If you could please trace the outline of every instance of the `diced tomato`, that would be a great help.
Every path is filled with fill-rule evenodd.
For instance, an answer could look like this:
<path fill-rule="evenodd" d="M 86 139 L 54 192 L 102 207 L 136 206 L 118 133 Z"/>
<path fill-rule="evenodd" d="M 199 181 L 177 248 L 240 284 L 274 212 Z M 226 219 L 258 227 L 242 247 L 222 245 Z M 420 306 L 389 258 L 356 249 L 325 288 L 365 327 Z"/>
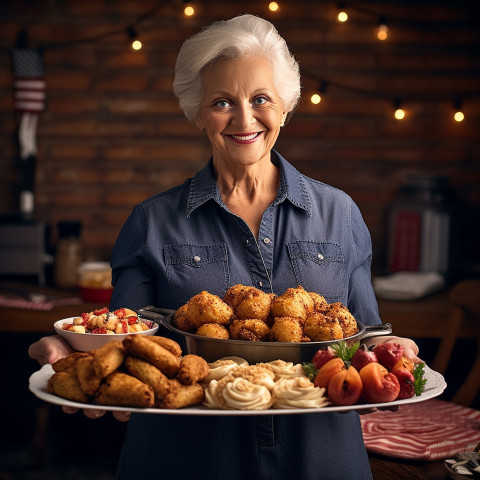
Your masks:
<path fill-rule="evenodd" d="M 96 316 L 103 315 L 101 314 L 108 313 L 108 307 L 104 307 L 104 308 L 94 310 L 93 313 Z"/>
<path fill-rule="evenodd" d="M 115 314 L 118 318 L 123 319 L 125 316 L 126 315 L 125 308 L 121 308 L 114 311 L 114 316 Z"/>
<path fill-rule="evenodd" d="M 136 316 L 131 316 L 127 317 L 127 321 L 129 325 L 134 324 L 138 322 L 138 317 Z"/>
<path fill-rule="evenodd" d="M 155 322 L 148 320 L 144 320 L 144 319 L 140 322 L 143 323 L 150 329 L 153 327 L 154 323 Z"/>
<path fill-rule="evenodd" d="M 92 331 L 93 334 L 107 334 L 107 329 L 104 327 L 100 327 L 102 328 L 97 328 L 93 330 Z"/>
<path fill-rule="evenodd" d="M 83 320 L 81 324 L 83 326 L 85 326 L 87 323 L 90 317 L 90 313 L 83 313 L 82 312 L 81 317 Z"/>
<path fill-rule="evenodd" d="M 62 329 L 65 330 L 72 330 L 73 328 L 73 324 L 63 324 Z"/>
<path fill-rule="evenodd" d="M 122 332 L 125 333 L 129 333 L 128 323 L 127 321 L 123 321 L 119 323 L 121 323 Z"/>

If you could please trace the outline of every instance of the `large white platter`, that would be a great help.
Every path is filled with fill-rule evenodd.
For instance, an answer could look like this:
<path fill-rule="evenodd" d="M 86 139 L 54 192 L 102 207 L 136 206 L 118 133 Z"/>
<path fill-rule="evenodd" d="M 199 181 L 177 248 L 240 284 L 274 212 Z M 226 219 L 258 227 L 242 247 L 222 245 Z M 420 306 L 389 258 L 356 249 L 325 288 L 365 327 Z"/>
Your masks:
<path fill-rule="evenodd" d="M 70 401 L 48 393 L 47 388 L 48 381 L 54 372 L 50 364 L 46 364 L 38 371 L 32 374 L 29 380 L 29 390 L 40 399 L 49 403 L 62 406 L 67 406 L 82 409 L 100 409 L 108 411 L 123 411 L 128 410 L 132 412 L 155 414 L 182 415 L 219 416 L 272 415 L 318 413 L 344 412 L 352 410 L 361 410 L 382 407 L 389 407 L 420 402 L 439 396 L 446 387 L 446 382 L 441 374 L 425 367 L 426 388 L 422 394 L 411 398 L 387 403 L 365 404 L 359 404 L 351 406 L 329 406 L 321 408 L 306 409 L 304 408 L 255 410 L 223 410 L 209 409 L 199 406 L 175 410 L 154 408 L 130 408 L 78 403 Z"/>

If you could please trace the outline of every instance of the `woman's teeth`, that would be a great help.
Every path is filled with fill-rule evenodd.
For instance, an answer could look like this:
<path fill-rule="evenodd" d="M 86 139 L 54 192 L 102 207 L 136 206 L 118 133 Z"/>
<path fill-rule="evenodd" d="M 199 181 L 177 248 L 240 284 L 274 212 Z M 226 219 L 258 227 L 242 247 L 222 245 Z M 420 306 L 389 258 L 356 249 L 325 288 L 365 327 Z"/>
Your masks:
<path fill-rule="evenodd" d="M 254 134 L 244 135 L 231 135 L 234 139 L 242 141 L 247 141 L 252 139 L 258 136 L 260 134 L 258 133 L 252 133 Z"/>

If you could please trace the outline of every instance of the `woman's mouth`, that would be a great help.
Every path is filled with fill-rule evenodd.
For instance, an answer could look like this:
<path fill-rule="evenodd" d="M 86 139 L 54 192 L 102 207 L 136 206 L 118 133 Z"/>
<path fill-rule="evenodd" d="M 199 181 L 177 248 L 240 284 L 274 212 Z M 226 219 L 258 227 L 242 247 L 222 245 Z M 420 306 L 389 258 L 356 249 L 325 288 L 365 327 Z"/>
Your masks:
<path fill-rule="evenodd" d="M 251 143 L 255 141 L 261 134 L 263 132 L 257 132 L 253 133 L 237 134 L 233 134 L 227 135 L 237 143 Z"/>

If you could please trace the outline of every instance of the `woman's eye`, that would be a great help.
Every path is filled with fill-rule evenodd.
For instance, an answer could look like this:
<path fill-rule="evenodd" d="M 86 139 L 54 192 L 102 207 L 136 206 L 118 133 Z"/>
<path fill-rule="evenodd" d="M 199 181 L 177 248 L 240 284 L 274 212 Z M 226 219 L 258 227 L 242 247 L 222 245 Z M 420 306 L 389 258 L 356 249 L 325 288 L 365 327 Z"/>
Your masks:
<path fill-rule="evenodd" d="M 254 102 L 257 105 L 261 105 L 267 103 L 267 98 L 265 97 L 259 97 L 255 99 Z"/>
<path fill-rule="evenodd" d="M 224 100 L 220 100 L 215 103 L 215 107 L 216 106 L 220 108 L 225 108 L 229 106 L 230 105 L 229 102 L 228 102 Z"/>

